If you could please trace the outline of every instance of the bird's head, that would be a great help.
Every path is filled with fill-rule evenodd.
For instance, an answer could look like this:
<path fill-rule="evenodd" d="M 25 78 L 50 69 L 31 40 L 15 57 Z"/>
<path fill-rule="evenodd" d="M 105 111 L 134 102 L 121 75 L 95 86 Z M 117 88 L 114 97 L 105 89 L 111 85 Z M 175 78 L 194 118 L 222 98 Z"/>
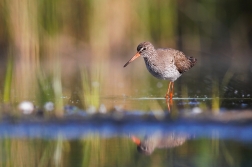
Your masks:
<path fill-rule="evenodd" d="M 144 57 L 148 57 L 152 55 L 155 50 L 153 45 L 149 42 L 144 42 L 140 43 L 137 47 L 137 53 L 123 66 L 125 67 L 130 63 L 136 59 L 141 56 Z"/>

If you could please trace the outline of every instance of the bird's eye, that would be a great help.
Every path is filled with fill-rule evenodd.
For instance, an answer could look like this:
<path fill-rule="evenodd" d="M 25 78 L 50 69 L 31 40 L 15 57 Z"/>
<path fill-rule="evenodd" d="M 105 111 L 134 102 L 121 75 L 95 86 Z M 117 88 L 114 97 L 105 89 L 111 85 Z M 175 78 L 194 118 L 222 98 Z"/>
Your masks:
<path fill-rule="evenodd" d="M 145 46 L 144 48 L 143 46 L 140 50 L 140 52 L 142 52 L 146 50 Z"/>

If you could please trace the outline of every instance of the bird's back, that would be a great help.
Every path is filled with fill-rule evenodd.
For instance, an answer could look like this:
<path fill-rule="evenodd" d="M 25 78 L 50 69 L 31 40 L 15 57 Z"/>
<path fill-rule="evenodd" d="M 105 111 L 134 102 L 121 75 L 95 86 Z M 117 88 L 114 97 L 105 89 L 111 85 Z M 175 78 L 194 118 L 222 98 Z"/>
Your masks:
<path fill-rule="evenodd" d="M 188 57 L 182 52 L 178 50 L 170 48 L 165 49 L 162 48 L 158 49 L 157 48 L 158 55 L 162 57 L 167 57 L 162 59 L 167 61 L 163 63 L 167 65 L 167 63 L 173 63 L 176 67 L 179 72 L 181 74 L 187 71 L 195 65 L 197 61 L 197 59 L 192 57 Z"/>

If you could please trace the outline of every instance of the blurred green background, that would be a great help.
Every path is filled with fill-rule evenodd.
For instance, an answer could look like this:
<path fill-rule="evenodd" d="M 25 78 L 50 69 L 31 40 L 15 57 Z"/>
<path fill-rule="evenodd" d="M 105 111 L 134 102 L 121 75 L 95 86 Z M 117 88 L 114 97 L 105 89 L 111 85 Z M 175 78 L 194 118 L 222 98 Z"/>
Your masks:
<path fill-rule="evenodd" d="M 198 59 L 198 63 L 186 78 L 178 81 L 180 86 L 175 88 L 179 96 L 195 96 L 197 92 L 202 91 L 200 95 L 215 96 L 227 93 L 218 89 L 222 86 L 227 86 L 232 78 L 238 79 L 243 87 L 247 87 L 251 82 L 250 78 L 252 70 L 251 61 L 252 35 L 252 2 L 243 0 L 192 0 L 188 1 L 182 0 L 126 0 L 53 0 L 21 0 L 17 1 L 11 0 L 0 0 L 0 50 L 1 66 L 0 70 L 1 90 L 0 98 L 3 103 L 16 104 L 23 100 L 29 100 L 40 106 L 47 101 L 53 101 L 58 115 L 62 115 L 62 105 L 69 103 L 84 108 L 91 106 L 98 107 L 101 102 L 100 97 L 129 95 L 127 96 L 146 96 L 150 95 L 162 97 L 167 88 L 167 82 L 160 81 L 162 89 L 152 88 L 160 82 L 150 76 L 145 68 L 144 63 L 135 62 L 126 68 L 122 68 L 123 64 L 136 53 L 136 46 L 143 41 L 150 41 L 157 47 L 169 47 L 181 50 L 189 56 L 193 56 Z M 206 80 L 212 82 L 208 91 L 208 86 L 194 80 Z M 196 83 L 200 90 L 194 88 Z"/>
<path fill-rule="evenodd" d="M 129 1 L 120 0 L 116 1 L 108 0 L 104 1 L 72 0 L 55 1 L 43 0 L 26 0 L 22 1 L 8 0 L 0 0 L 0 35 L 1 77 L 2 102 L 7 103 L 16 103 L 22 100 L 30 100 L 38 104 L 42 104 L 46 101 L 54 101 L 58 111 L 62 110 L 63 104 L 70 102 L 85 108 L 90 105 L 96 106 L 100 104 L 99 96 L 128 95 L 134 95 L 134 89 L 141 90 L 150 88 L 149 75 L 142 63 L 136 62 L 124 70 L 121 66 L 135 53 L 137 45 L 143 41 L 151 41 L 156 47 L 171 47 L 184 51 L 189 56 L 194 56 L 199 60 L 192 76 L 193 80 L 203 75 L 210 75 L 213 81 L 211 73 L 216 74 L 215 66 L 221 59 L 225 58 L 221 77 L 224 78 L 216 85 L 227 84 L 235 73 L 239 73 L 242 80 L 249 78 L 247 72 L 251 71 L 251 65 L 252 27 L 251 21 L 252 15 L 251 2 L 234 0 L 230 1 L 206 0 L 177 1 L 173 0 L 164 1 L 160 0 L 156 1 L 147 0 Z M 199 70 L 203 67 L 207 68 L 204 72 Z M 166 91 L 166 86 L 162 87 L 162 92 Z M 74 103 L 80 99 L 79 105 Z M 202 58 L 204 52 L 206 56 Z M 212 60 L 210 64 L 208 59 Z"/>
<path fill-rule="evenodd" d="M 86 109 L 92 106 L 98 107 L 105 102 L 108 109 L 120 104 L 116 99 L 123 96 L 144 97 L 148 96 L 163 97 L 166 92 L 168 81 L 158 81 L 148 73 L 143 62 L 137 61 L 126 68 L 122 66 L 135 54 L 137 45 L 143 41 L 150 41 L 157 47 L 169 47 L 181 50 L 189 56 L 195 56 L 198 60 L 197 65 L 189 72 L 174 84 L 177 97 L 250 97 L 251 93 L 252 63 L 252 1 L 242 0 L 100 0 L 0 0 L 0 93 L 1 111 L 14 111 L 6 109 L 6 104 L 15 105 L 24 100 L 28 100 L 40 107 L 47 101 L 53 101 L 55 105 L 55 113 L 59 116 L 63 116 L 63 105 L 70 104 Z M 202 139 L 188 142 L 181 147 L 168 150 L 161 150 L 156 155 L 147 158 L 137 154 L 135 146 L 126 138 L 113 138 L 103 139 L 98 136 L 92 135 L 76 141 L 68 141 L 60 137 L 54 140 L 32 139 L 18 139 L 2 138 L 0 142 L 0 166 L 144 166 L 187 166 L 183 163 L 195 166 L 248 166 L 247 161 L 249 149 L 243 145 L 232 141 L 206 140 Z M 161 105 L 153 102 L 141 107 L 147 110 L 158 109 Z M 129 103 L 122 107 L 126 109 L 139 109 L 136 104 Z M 219 101 L 213 100 L 212 109 L 219 109 L 221 105 Z M 108 102 L 103 100 L 107 97 L 114 97 Z"/>

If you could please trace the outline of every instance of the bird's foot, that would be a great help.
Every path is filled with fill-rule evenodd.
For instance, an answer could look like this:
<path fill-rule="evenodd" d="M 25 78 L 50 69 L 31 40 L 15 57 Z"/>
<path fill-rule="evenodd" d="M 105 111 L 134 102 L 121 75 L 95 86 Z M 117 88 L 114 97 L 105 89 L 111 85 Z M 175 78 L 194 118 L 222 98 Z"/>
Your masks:
<path fill-rule="evenodd" d="M 169 93 L 171 94 L 169 96 L 171 100 L 173 97 L 173 93 Z"/>
<path fill-rule="evenodd" d="M 168 99 L 169 97 L 170 101 L 173 97 L 173 93 L 167 93 L 165 96 L 166 99 Z"/>

